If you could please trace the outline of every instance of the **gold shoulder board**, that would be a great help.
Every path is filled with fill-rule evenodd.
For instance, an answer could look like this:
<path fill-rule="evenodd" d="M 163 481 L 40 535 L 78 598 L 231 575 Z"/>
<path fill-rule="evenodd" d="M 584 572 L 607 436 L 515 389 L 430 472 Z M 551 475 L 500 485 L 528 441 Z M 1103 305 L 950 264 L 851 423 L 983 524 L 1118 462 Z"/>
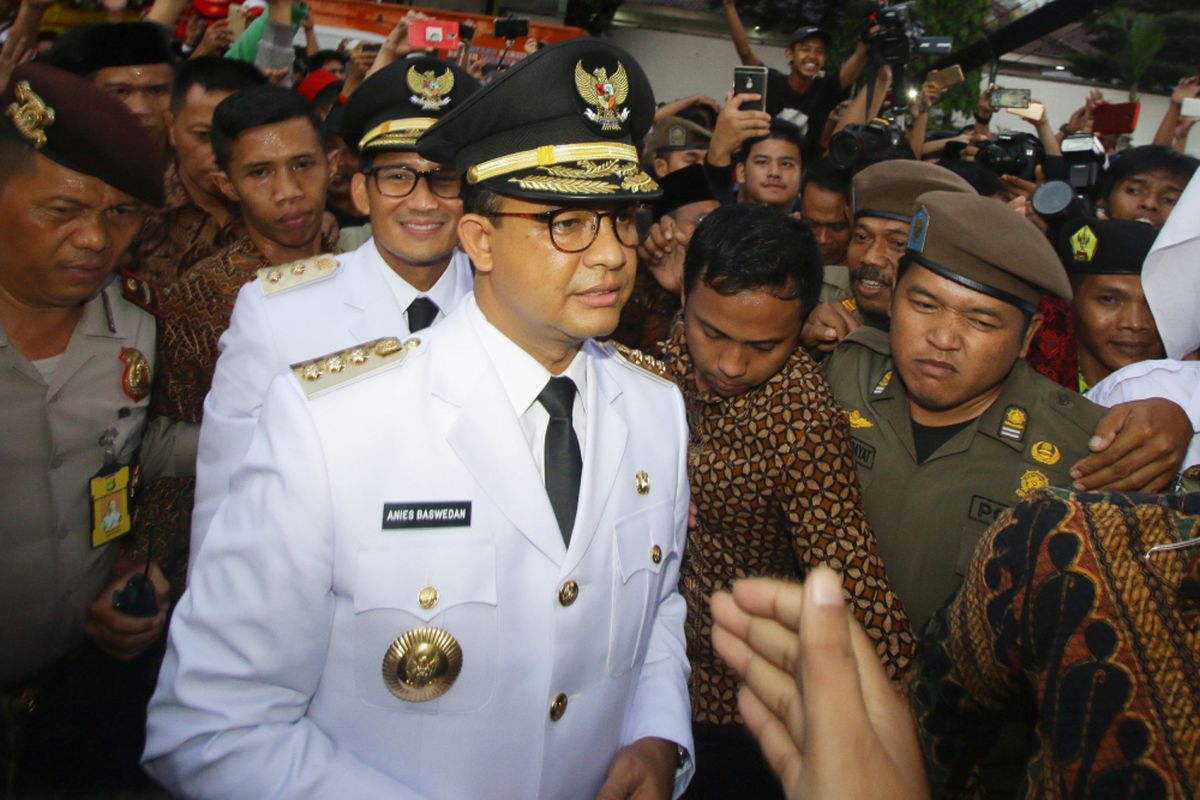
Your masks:
<path fill-rule="evenodd" d="M 402 363 L 408 354 L 423 346 L 421 340 L 415 337 L 402 341 L 395 337 L 384 337 L 323 356 L 291 365 L 292 370 L 308 397 L 314 397 L 336 388 L 356 381 L 381 370 Z"/>
<path fill-rule="evenodd" d="M 631 365 L 646 373 L 667 383 L 672 386 L 676 386 L 664 362 L 639 350 L 627 346 L 618 342 L 610 341 L 611 350 L 619 357 L 619 362 Z"/>
<path fill-rule="evenodd" d="M 258 276 L 264 295 L 269 296 L 299 286 L 328 278 L 336 274 L 340 267 L 337 258 L 329 253 L 278 266 L 270 266 L 259 269 Z"/>

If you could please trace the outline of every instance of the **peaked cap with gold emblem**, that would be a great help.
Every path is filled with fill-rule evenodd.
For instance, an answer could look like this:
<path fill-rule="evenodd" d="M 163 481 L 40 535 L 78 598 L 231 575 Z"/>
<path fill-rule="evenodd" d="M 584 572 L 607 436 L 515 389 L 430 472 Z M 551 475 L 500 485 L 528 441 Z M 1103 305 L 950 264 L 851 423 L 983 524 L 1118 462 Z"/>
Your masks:
<path fill-rule="evenodd" d="M 125 106 L 84 79 L 58 68 L 36 62 L 18 66 L 13 72 L 7 88 L 0 96 L 0 131 L 4 136 L 24 143 L 33 151 L 73 171 L 91 176 L 146 203 L 161 207 L 164 202 L 164 165 L 146 130 Z"/>
<path fill-rule="evenodd" d="M 1042 294 L 1048 293 L 1069 301 L 1073 295 L 1066 273 L 1049 242 L 1036 226 L 1022 215 L 991 198 L 972 193 L 934 191 L 917 197 L 905 258 L 944 278 L 1032 313 L 1038 310 Z"/>
<path fill-rule="evenodd" d="M 403 59 L 388 66 L 369 77 L 350 97 L 345 107 L 340 133 L 347 144 L 363 153 L 414 150 L 417 139 L 442 116 L 455 108 L 481 87 L 476 79 L 457 65 L 447 61 L 425 57 Z"/>
<path fill-rule="evenodd" d="M 468 184 L 506 195 L 540 201 L 589 201 L 654 200 L 659 187 L 640 167 L 635 141 L 645 135 L 653 120 L 655 106 L 652 88 L 643 70 L 627 52 L 609 42 L 591 38 L 577 38 L 550 45 L 519 62 L 434 125 L 418 143 L 418 151 L 424 158 L 441 163 L 453 162 Z"/>
<path fill-rule="evenodd" d="M 1064 225 L 1058 239 L 1058 253 L 1069 273 L 1078 275 L 1095 274 L 1117 274 L 1140 275 L 1146 258 L 1157 237 L 1157 230 L 1147 223 L 1122 219 L 1107 220 L 1085 217 Z"/>

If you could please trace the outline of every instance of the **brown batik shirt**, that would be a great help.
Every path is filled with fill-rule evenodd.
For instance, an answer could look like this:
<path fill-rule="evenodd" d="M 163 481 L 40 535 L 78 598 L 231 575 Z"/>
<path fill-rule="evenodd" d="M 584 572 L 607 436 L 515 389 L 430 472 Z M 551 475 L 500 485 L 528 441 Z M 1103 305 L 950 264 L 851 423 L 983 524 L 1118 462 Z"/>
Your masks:
<path fill-rule="evenodd" d="M 699 526 L 690 532 L 681 571 L 681 589 L 688 603 L 687 644 L 692 670 L 690 686 L 694 721 L 713 724 L 740 724 L 736 696 L 738 679 L 714 653 L 711 640 L 712 620 L 707 598 L 715 591 L 728 588 L 733 580 L 756 575 L 800 579 L 813 567 L 823 563 L 840 572 L 853 612 L 872 640 L 890 675 L 896 677 L 908 667 L 915 643 L 899 599 L 891 590 L 869 526 L 865 519 L 845 421 L 814 361 L 799 348 L 772 379 L 749 392 L 731 399 L 698 391 L 681 321 L 676 321 L 662 351 L 667 369 L 685 396 L 690 434 L 688 460 L 692 498 L 699 510 Z"/>
<path fill-rule="evenodd" d="M 222 224 L 194 203 L 179 178 L 176 165 L 172 164 L 166 171 L 165 182 L 166 202 L 162 209 L 147 209 L 141 230 L 132 250 L 132 256 L 126 271 L 160 289 L 172 283 L 189 268 L 232 244 L 238 238 L 241 228 L 233 209 L 233 221 Z"/>

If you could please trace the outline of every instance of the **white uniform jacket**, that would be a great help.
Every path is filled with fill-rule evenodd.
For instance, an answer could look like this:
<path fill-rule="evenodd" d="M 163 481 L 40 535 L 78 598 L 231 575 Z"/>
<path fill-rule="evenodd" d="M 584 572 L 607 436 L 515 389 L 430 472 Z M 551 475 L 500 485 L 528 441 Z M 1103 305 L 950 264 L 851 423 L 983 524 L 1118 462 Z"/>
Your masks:
<path fill-rule="evenodd" d="M 262 279 L 249 282 L 240 290 L 229 327 L 218 342 L 221 353 L 205 403 L 198 450 L 196 491 L 191 532 L 191 552 L 193 560 L 217 509 L 228 490 L 230 477 L 246 452 L 268 387 L 273 377 L 288 372 L 290 364 L 384 336 L 406 337 L 409 333 L 406 318 L 383 274 L 388 268 L 371 239 L 357 249 L 337 257 L 339 267 L 330 277 L 317 279 L 278 292 L 266 293 Z M 471 290 L 473 281 L 470 261 L 464 253 L 456 248 L 445 277 L 452 281 L 441 308 L 448 314 Z"/>
<path fill-rule="evenodd" d="M 692 749 L 684 632 L 685 602 L 676 588 L 688 510 L 685 413 L 678 389 L 596 344 L 588 342 L 586 446 L 579 506 L 570 546 L 566 548 L 525 437 L 463 304 L 396 365 L 310 398 L 293 374 L 275 379 L 251 445 L 194 563 L 189 587 L 172 619 L 169 646 L 149 715 L 145 761 L 150 772 L 182 797 L 235 798 L 578 798 L 594 797 L 618 748 L 645 736 L 659 736 Z M 410 703 L 391 695 L 381 674 L 384 656 L 395 638 L 422 625 L 448 631 L 462 647 L 462 672 L 444 696 Z M 397 503 L 468 505 L 470 522 L 448 527 L 399 527 L 386 521 Z M 676 796 L 691 777 L 690 763 L 676 775 Z"/>

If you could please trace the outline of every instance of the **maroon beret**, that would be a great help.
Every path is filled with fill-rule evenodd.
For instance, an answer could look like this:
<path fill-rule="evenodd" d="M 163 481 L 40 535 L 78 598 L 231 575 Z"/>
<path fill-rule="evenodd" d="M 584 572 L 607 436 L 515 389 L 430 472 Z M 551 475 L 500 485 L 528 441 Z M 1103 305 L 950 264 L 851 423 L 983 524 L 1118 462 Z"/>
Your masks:
<path fill-rule="evenodd" d="M 95 177 L 115 188 L 151 205 L 161 207 L 164 203 L 164 164 L 148 133 L 133 114 L 121 103 L 83 79 L 60 69 L 36 62 L 22 65 L 14 70 L 7 88 L 0 97 L 4 135 L 23 142 L 44 156 L 74 171 Z"/>

